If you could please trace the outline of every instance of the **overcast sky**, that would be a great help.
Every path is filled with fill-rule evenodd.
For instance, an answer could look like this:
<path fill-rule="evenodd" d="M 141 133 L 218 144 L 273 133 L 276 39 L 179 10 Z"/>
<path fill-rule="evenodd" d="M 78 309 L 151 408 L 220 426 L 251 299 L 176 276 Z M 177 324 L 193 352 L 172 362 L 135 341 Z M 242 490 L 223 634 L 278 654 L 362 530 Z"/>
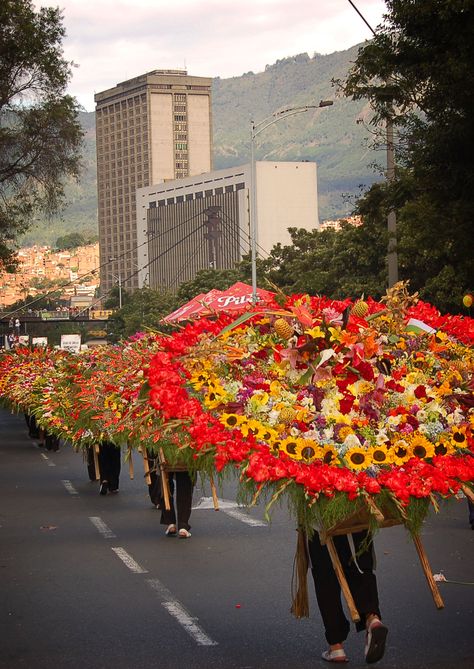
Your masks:
<path fill-rule="evenodd" d="M 34 0 L 35 6 L 59 6 L 63 11 L 67 36 L 63 44 L 65 58 L 75 63 L 69 92 L 74 95 L 87 111 L 94 111 L 94 93 L 113 87 L 119 82 L 155 69 L 186 69 L 189 75 L 228 78 L 250 72 L 262 72 L 267 64 L 273 64 L 279 59 L 307 52 L 311 57 L 315 53 L 326 54 L 347 49 L 371 37 L 370 31 L 348 0 L 213 0 L 60 0 Z M 384 0 L 354 0 L 354 4 L 374 30 L 381 22 L 386 7 Z"/>

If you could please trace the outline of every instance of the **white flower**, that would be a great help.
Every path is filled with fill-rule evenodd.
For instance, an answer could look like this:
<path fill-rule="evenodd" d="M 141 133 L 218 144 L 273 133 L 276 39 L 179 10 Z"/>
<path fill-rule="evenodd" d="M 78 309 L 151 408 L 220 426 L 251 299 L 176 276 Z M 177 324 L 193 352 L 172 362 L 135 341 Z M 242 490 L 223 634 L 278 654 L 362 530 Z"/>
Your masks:
<path fill-rule="evenodd" d="M 359 439 L 356 434 L 350 433 L 352 434 L 347 435 L 343 443 L 343 445 L 346 450 L 352 448 L 360 448 L 362 445 Z"/>

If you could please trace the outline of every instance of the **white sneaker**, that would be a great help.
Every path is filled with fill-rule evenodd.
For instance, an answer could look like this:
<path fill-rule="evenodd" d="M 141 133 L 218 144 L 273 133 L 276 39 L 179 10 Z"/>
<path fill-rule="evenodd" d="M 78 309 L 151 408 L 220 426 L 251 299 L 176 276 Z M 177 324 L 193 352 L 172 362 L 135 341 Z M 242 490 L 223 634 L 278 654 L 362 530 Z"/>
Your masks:
<path fill-rule="evenodd" d="M 165 532 L 166 535 L 169 536 L 176 536 L 177 532 L 177 529 L 175 524 L 169 524 Z"/>
<path fill-rule="evenodd" d="M 178 534 L 179 536 L 179 538 L 189 538 L 191 537 L 191 533 L 186 529 L 182 528 L 183 529 L 180 529 Z"/>

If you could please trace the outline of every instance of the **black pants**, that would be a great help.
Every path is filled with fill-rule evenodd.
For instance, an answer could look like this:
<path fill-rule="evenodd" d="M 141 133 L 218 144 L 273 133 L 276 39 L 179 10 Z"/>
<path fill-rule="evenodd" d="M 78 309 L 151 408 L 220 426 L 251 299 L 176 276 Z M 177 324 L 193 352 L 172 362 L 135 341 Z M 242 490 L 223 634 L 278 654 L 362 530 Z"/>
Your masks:
<path fill-rule="evenodd" d="M 101 442 L 98 455 L 100 475 L 101 482 L 107 482 L 109 490 L 113 491 L 119 489 L 119 478 L 121 467 L 121 449 L 110 442 Z"/>
<path fill-rule="evenodd" d="M 361 619 L 355 626 L 358 631 L 365 629 L 366 616 L 371 613 L 380 616 L 376 577 L 373 572 L 374 564 L 374 555 L 371 535 L 367 531 L 352 534 L 354 543 L 356 558 L 354 559 L 347 535 L 333 536 L 335 546 L 357 609 Z M 350 624 L 346 618 L 341 600 L 341 589 L 326 546 L 321 545 L 319 535 L 316 531 L 308 543 L 317 600 L 325 629 L 326 640 L 330 644 L 342 643 L 348 636 L 350 629 Z"/>
<path fill-rule="evenodd" d="M 162 525 L 177 524 L 178 529 L 190 529 L 189 521 L 191 513 L 194 482 L 187 471 L 179 471 L 168 474 L 168 480 L 170 492 L 170 510 L 166 510 L 164 500 L 161 500 L 159 504 L 161 509 L 161 517 L 160 521 Z M 161 487 L 161 481 L 159 483 Z"/>
<path fill-rule="evenodd" d="M 467 502 L 468 500 L 469 518 L 469 522 L 473 528 L 474 530 L 474 504 L 468 497 Z"/>

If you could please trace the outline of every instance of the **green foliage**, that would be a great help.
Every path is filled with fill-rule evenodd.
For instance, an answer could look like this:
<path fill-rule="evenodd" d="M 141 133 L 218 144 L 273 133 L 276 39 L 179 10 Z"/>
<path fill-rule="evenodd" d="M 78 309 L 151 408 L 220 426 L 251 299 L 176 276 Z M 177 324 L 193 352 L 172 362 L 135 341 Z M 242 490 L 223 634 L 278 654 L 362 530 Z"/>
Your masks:
<path fill-rule="evenodd" d="M 63 204 L 64 178 L 77 178 L 80 170 L 80 149 L 83 135 L 78 118 L 78 105 L 73 98 L 64 93 L 71 73 L 70 64 L 63 58 L 62 49 L 64 31 L 60 9 L 43 7 L 36 10 L 31 0 L 4 0 L 0 5 L 0 262 L 8 257 L 10 247 L 17 237 L 28 229 L 32 220 L 40 214 L 50 216 L 58 212 Z"/>
<path fill-rule="evenodd" d="M 384 294 L 386 289 L 386 274 L 385 259 L 386 237 L 385 231 L 376 220 L 366 220 L 363 226 L 355 227 L 345 223 L 340 231 L 330 230 L 320 230 L 308 231 L 303 229 L 289 228 L 293 245 L 287 246 L 277 245 L 272 250 L 269 257 L 260 263 L 259 274 L 259 285 L 267 280 L 288 294 L 296 293 L 323 294 L 334 299 L 359 296 L 363 293 L 378 297 Z"/>
<path fill-rule="evenodd" d="M 225 290 L 238 281 L 245 281 L 238 269 L 230 269 L 226 270 L 202 270 L 197 273 L 194 280 L 181 284 L 178 290 L 177 296 L 178 306 L 187 302 L 198 295 L 207 293 L 212 289 Z"/>
<path fill-rule="evenodd" d="M 110 317 L 107 326 L 110 340 L 116 341 L 121 338 L 126 338 L 140 331 L 162 329 L 160 322 L 161 318 L 172 312 L 178 306 L 175 294 L 158 291 L 145 287 L 127 296 L 124 306 Z"/>
<path fill-rule="evenodd" d="M 58 238 L 56 241 L 56 248 L 61 251 L 62 250 L 77 248 L 87 245 L 87 241 L 83 234 L 75 232 Z"/>
<path fill-rule="evenodd" d="M 474 7 L 472 3 L 459 0 L 387 0 L 387 22 L 371 43 L 361 48 L 353 68 L 345 84 L 345 92 L 355 100 L 368 97 L 375 111 L 374 121 L 391 117 L 398 130 L 397 160 L 405 169 L 399 170 L 392 188 L 386 189 L 377 207 L 369 192 L 359 208 L 369 208 L 374 216 L 382 217 L 391 202 L 396 206 L 398 224 L 398 249 L 400 261 L 400 279 L 410 280 L 411 289 L 420 291 L 421 296 L 445 311 L 460 311 L 462 295 L 472 284 L 472 261 L 474 250 L 472 223 L 474 216 L 474 126 L 472 122 L 472 111 L 474 107 L 474 53 L 471 47 L 474 36 Z"/>

